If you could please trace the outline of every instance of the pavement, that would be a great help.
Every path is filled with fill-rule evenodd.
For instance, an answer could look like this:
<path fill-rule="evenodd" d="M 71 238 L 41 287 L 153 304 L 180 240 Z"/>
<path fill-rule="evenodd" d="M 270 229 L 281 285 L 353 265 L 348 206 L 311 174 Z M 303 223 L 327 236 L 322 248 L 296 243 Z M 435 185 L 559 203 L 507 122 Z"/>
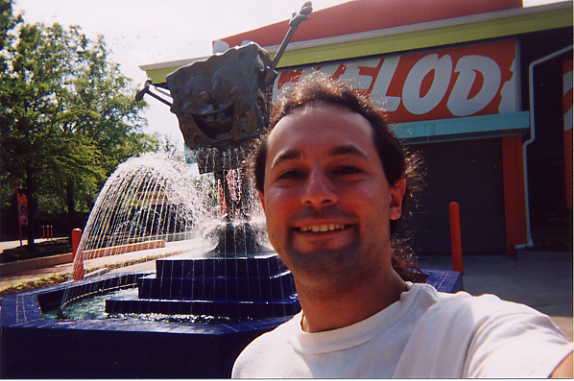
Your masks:
<path fill-rule="evenodd" d="M 104 256 L 92 259 L 88 259 L 83 262 L 85 270 L 98 269 L 108 265 L 121 264 L 143 259 L 147 257 L 149 260 L 142 263 L 129 266 L 125 266 L 112 271 L 117 272 L 122 272 L 155 271 L 155 259 L 162 257 L 180 254 L 191 251 L 203 252 L 200 240 L 194 239 L 185 241 L 168 242 L 164 248 L 157 248 L 131 252 L 117 255 Z M 73 268 L 73 262 L 61 264 L 28 270 L 3 276 L 0 280 L 0 291 L 4 290 L 10 287 L 23 282 L 32 281 L 58 274 L 72 274 Z M 3 244 L 6 249 L 8 244 Z"/>
<path fill-rule="evenodd" d="M 473 295 L 494 294 L 503 299 L 526 304 L 544 313 L 548 314 L 569 338 L 573 342 L 573 252 L 558 251 L 521 250 L 515 256 L 495 255 L 468 255 L 464 257 L 463 289 Z M 448 269 L 452 268 L 450 256 L 430 256 L 419 258 L 419 264 L 423 267 Z"/>
<path fill-rule="evenodd" d="M 0 241 L 0 253 L 1 255 L 3 251 L 7 249 L 18 247 L 27 244 L 27 239 L 22 239 L 24 240 L 8 241 Z M 35 239 L 35 242 L 45 242 L 43 241 L 62 239 L 68 237 L 56 237 L 51 239 L 39 238 Z"/>
<path fill-rule="evenodd" d="M 464 257 L 463 289 L 473 295 L 494 294 L 503 299 L 526 304 L 550 316 L 568 337 L 573 341 L 573 254 L 568 251 L 521 250 L 515 256 L 495 255 L 468 255 Z M 108 264 L 120 263 L 148 256 L 152 257 L 179 254 L 183 252 L 199 251 L 199 243 L 193 240 L 168 243 L 166 248 L 148 250 L 87 260 L 85 264 L 86 268 L 97 267 Z M 0 291 L 18 282 L 38 279 L 57 273 L 71 273 L 72 264 L 68 263 L 49 267 L 21 272 L 0 279 Z M 419 263 L 423 268 L 452 269 L 450 256 L 419 256 Z M 111 271 L 114 272 L 136 272 L 155 271 L 154 260 Z M 11 243 L 0 242 L 0 251 L 15 243 L 19 244 L 18 240 Z"/>

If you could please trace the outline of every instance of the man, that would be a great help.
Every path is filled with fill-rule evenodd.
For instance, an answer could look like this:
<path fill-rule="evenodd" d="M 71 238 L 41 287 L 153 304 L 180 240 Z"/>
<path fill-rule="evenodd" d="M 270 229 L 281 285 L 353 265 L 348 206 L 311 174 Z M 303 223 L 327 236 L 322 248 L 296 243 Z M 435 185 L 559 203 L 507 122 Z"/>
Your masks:
<path fill-rule="evenodd" d="M 403 213 L 403 200 L 410 191 L 412 171 L 407 157 L 375 108 L 349 87 L 318 75 L 304 79 L 292 88 L 281 103 L 268 135 L 264 138 L 254 157 L 255 182 L 266 218 L 269 240 L 282 260 L 293 274 L 302 311 L 284 324 L 258 338 L 245 349 L 235 362 L 233 377 L 403 378 L 498 377 L 541 377 L 572 374 L 572 346 L 548 317 L 526 306 L 500 300 L 492 295 L 473 297 L 465 293 L 452 294 L 440 293 L 429 285 L 410 282 L 417 273 L 416 268 L 409 264 L 392 238 Z"/>

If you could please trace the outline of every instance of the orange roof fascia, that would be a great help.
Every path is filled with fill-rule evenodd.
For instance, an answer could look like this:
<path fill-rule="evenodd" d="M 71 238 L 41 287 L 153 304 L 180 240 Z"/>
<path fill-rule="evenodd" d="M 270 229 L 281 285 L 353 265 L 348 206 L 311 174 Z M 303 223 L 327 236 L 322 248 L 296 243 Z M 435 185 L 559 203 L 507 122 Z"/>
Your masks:
<path fill-rule="evenodd" d="M 300 24 L 291 42 L 310 40 L 395 27 L 475 14 L 522 7 L 522 0 L 376 0 L 353 0 L 339 5 L 313 12 L 307 21 Z M 230 47 L 240 45 L 242 41 L 254 41 L 263 46 L 271 46 L 280 44 L 288 28 L 288 19 L 256 29 L 231 36 L 222 38 Z"/>

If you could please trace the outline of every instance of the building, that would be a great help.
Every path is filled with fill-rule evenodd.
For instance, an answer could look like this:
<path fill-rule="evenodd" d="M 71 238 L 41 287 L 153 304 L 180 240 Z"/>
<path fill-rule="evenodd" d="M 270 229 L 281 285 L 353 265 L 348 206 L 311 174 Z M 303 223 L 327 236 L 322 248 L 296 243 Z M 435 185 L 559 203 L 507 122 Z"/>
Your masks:
<path fill-rule="evenodd" d="M 348 81 L 354 86 L 371 95 L 375 102 L 387 110 L 388 119 L 399 138 L 424 157 L 427 169 L 427 186 L 415 217 L 416 231 L 415 248 L 419 253 L 450 252 L 448 202 L 460 202 L 464 251 L 468 253 L 514 253 L 517 247 L 544 246 L 557 240 L 571 243 L 572 201 L 572 1 L 565 1 L 537 7 L 522 7 L 522 0 L 409 0 L 408 5 L 402 0 L 356 0 L 315 12 L 298 29 L 287 51 L 279 63 L 280 73 L 274 85 L 274 96 L 285 86 L 311 71 L 318 70 Z M 276 50 L 288 28 L 286 20 L 212 42 L 215 54 L 248 41 L 254 41 L 271 51 Z M 142 66 L 154 85 L 163 86 L 166 75 L 191 60 Z"/>

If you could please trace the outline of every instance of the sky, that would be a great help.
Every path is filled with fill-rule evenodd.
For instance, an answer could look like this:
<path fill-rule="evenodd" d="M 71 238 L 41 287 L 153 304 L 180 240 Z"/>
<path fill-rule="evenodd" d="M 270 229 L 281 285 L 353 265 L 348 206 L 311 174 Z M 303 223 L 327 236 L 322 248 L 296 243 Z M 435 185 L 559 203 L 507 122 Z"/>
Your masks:
<path fill-rule="evenodd" d="M 78 25 L 88 37 L 95 40 L 97 35 L 103 36 L 111 53 L 111 59 L 120 65 L 122 73 L 132 79 L 132 88 L 141 88 L 147 77 L 139 65 L 212 55 L 212 41 L 287 19 L 302 6 L 303 1 L 281 0 L 102 0 L 95 1 L 77 0 L 15 0 L 15 12 L 23 12 L 25 23 L 42 22 L 46 24 L 58 23 L 65 26 Z M 148 125 L 143 131 L 150 133 L 156 132 L 166 136 L 183 150 L 183 138 L 179 130 L 177 118 L 169 111 L 169 107 L 148 96 L 146 100 L 148 105 L 144 112 Z M 349 0 L 313 0 L 313 9 L 317 10 L 343 3 Z M 538 5 L 558 1 L 554 0 L 523 0 L 524 6 Z"/>

